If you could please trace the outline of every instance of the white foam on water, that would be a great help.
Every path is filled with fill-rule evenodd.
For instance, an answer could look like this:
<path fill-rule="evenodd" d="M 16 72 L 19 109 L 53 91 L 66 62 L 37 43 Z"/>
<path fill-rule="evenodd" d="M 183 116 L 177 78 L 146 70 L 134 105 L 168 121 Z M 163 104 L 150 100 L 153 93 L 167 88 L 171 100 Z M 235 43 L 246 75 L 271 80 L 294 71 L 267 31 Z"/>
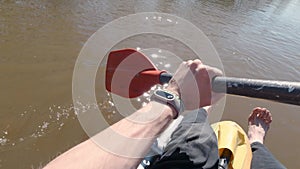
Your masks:
<path fill-rule="evenodd" d="M 58 105 L 54 104 L 50 106 L 49 105 L 47 111 L 43 111 L 38 108 L 31 105 L 30 105 L 22 112 L 21 112 L 18 120 L 21 124 L 24 120 L 26 125 L 26 120 L 32 116 L 39 116 L 40 114 L 40 118 L 36 118 L 36 120 L 41 122 L 36 122 L 36 127 L 29 127 L 30 131 L 26 133 L 30 133 L 32 134 L 21 135 L 16 138 L 13 128 L 11 130 L 9 125 L 4 129 L 0 133 L 0 145 L 3 146 L 15 146 L 19 143 L 23 142 L 29 139 L 35 138 L 42 137 L 46 136 L 47 134 L 56 130 L 61 130 L 65 125 L 67 120 L 69 120 L 70 116 L 72 120 L 76 120 L 76 116 L 73 105 Z M 84 107 L 82 109 L 86 109 L 88 106 Z M 49 114 L 47 115 L 45 117 L 45 114 Z"/>

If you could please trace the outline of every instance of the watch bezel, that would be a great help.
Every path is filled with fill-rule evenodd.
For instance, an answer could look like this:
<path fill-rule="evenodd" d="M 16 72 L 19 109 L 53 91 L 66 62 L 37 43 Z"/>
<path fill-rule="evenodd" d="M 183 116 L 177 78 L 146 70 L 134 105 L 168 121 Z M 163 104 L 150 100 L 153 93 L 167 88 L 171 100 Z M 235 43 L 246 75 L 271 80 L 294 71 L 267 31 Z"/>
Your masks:
<path fill-rule="evenodd" d="M 157 101 L 167 105 L 171 106 L 176 110 L 177 114 L 177 116 L 173 118 L 177 118 L 184 110 L 184 106 L 182 101 L 178 95 L 167 90 L 161 89 L 157 89 L 157 91 L 156 89 L 151 97 L 152 102 L 153 101 Z M 171 99 L 166 97 L 159 94 L 157 93 L 159 92 L 163 92 L 169 95 L 171 95 L 174 97 L 172 98 Z"/>
<path fill-rule="evenodd" d="M 155 93 L 155 95 L 163 99 L 168 101 L 172 101 L 176 99 L 176 96 L 172 93 L 165 90 L 157 90 L 153 93 Z M 159 92 L 163 92 L 165 95 L 164 96 L 159 93 Z M 172 96 L 172 98 L 168 98 L 168 96 Z"/>

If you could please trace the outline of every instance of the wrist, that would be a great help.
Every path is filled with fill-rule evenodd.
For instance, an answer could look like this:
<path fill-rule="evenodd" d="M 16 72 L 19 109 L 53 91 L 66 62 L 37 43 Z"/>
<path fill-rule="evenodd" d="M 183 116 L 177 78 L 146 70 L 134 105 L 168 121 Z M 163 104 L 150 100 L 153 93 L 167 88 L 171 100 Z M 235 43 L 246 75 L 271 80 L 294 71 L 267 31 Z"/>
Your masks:
<path fill-rule="evenodd" d="M 167 89 L 164 89 L 174 94 L 180 98 L 181 98 L 180 95 L 180 93 L 178 89 L 177 88 L 177 87 L 168 86 L 168 87 L 165 88 Z"/>
<path fill-rule="evenodd" d="M 181 96 L 179 88 L 175 80 L 173 79 L 171 79 L 167 87 L 166 86 L 166 90 L 167 90 L 175 94 L 181 98 Z"/>
<path fill-rule="evenodd" d="M 168 115 L 166 116 L 170 116 L 171 119 L 176 119 L 178 116 L 178 112 L 170 105 L 169 105 L 157 100 L 151 100 L 150 104 L 151 103 L 153 105 L 159 105 L 161 108 L 158 110 L 163 110 L 163 114 Z"/>
<path fill-rule="evenodd" d="M 156 89 L 151 97 L 152 102 L 153 101 L 156 101 L 168 106 L 169 107 L 173 110 L 172 111 L 176 113 L 175 117 L 173 118 L 177 118 L 179 114 L 183 112 L 184 110 L 183 102 L 180 99 L 176 92 L 173 92 L 173 90 L 164 90 L 158 89 L 157 91 Z"/>

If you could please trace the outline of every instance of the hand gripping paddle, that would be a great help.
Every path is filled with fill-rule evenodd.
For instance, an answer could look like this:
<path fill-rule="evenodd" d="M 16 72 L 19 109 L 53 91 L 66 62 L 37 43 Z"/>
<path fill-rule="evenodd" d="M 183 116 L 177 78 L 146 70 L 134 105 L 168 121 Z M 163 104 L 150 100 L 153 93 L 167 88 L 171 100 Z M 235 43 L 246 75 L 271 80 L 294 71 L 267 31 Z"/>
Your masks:
<path fill-rule="evenodd" d="M 163 70 L 158 70 L 152 62 L 142 53 L 134 49 L 123 49 L 110 52 L 108 58 L 106 70 L 106 89 L 110 92 L 126 98 L 134 98 L 139 96 L 146 92 L 154 85 L 167 83 L 172 77 L 172 75 Z M 289 104 L 300 105 L 300 83 L 298 82 L 275 81 L 267 80 L 250 79 L 229 77 L 215 77 L 212 82 L 212 88 L 214 92 L 223 93 L 270 100 Z"/>

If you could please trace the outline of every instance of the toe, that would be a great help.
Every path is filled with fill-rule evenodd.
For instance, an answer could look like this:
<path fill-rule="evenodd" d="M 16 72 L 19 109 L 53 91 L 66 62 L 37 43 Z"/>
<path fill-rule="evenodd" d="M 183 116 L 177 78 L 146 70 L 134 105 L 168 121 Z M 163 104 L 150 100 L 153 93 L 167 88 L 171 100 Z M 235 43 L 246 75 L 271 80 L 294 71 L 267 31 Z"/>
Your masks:
<path fill-rule="evenodd" d="M 259 107 L 257 107 L 253 109 L 252 114 L 256 117 L 258 117 L 261 111 L 261 108 Z"/>
<path fill-rule="evenodd" d="M 260 113 L 261 108 L 259 107 L 257 107 L 253 109 L 251 114 L 249 115 L 248 120 L 248 124 L 254 124 L 254 123 L 256 119 Z"/>
<path fill-rule="evenodd" d="M 265 109 L 262 109 L 261 115 L 260 115 L 263 120 L 266 120 L 268 115 L 267 112 L 268 111 L 264 108 Z"/>
<path fill-rule="evenodd" d="M 270 124 L 272 121 L 272 116 L 269 110 L 267 110 L 266 115 L 266 123 Z"/>
<path fill-rule="evenodd" d="M 254 123 L 255 115 L 254 117 L 253 113 L 251 113 L 248 118 L 248 125 L 250 125 Z"/>
<path fill-rule="evenodd" d="M 263 109 L 260 109 L 258 114 L 258 118 L 263 119 L 264 119 L 265 115 L 265 113 L 266 109 L 262 108 Z"/>

